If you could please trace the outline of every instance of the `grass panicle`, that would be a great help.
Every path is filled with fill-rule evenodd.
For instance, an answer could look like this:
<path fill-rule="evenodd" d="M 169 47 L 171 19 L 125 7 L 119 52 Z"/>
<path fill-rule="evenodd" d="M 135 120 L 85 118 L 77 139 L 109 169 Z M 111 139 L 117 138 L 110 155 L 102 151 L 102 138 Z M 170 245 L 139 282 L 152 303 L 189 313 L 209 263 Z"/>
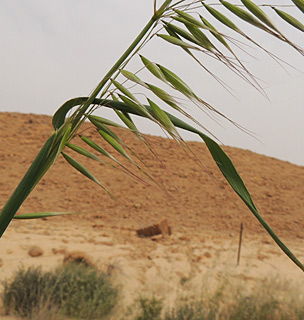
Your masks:
<path fill-rule="evenodd" d="M 225 88 L 230 88 L 205 66 L 205 61 L 198 56 L 206 54 L 225 64 L 228 69 L 232 71 L 259 90 L 260 86 L 228 44 L 228 42 L 237 43 L 231 37 L 216 29 L 201 15 L 200 8 L 205 8 L 205 12 L 224 25 L 249 41 L 278 61 L 277 57 L 238 28 L 235 23 L 220 11 L 216 9 L 214 4 L 207 4 L 203 1 L 173 0 L 164 0 L 158 10 L 155 1 L 153 15 L 135 39 L 113 65 L 100 81 L 89 96 L 72 99 L 63 104 L 54 114 L 52 122 L 54 130 L 44 145 L 31 166 L 7 202 L 3 207 L 0 214 L 0 235 L 1 237 L 22 204 L 52 165 L 61 153 L 71 166 L 109 192 L 89 170 L 65 152 L 67 146 L 89 158 L 99 161 L 97 157 L 72 143 L 83 123 L 88 119 L 96 126 L 101 137 L 132 164 L 138 167 L 125 150 L 127 147 L 109 127 L 122 127 L 114 122 L 101 117 L 97 119 L 92 113 L 97 109 L 108 107 L 114 109 L 127 128 L 134 133 L 145 143 L 144 139 L 138 131 L 130 116 L 132 114 L 145 118 L 157 124 L 180 143 L 182 137 L 176 132 L 176 127 L 198 134 L 206 144 L 216 164 L 233 189 L 240 197 L 278 245 L 293 262 L 304 271 L 304 267 L 301 263 L 284 244 L 266 222 L 258 211 L 248 190 L 230 159 L 213 139 L 214 135 L 199 121 L 183 110 L 184 101 L 152 83 L 145 82 L 137 75 L 140 70 L 134 72 L 126 71 L 126 67 L 134 57 L 139 57 L 147 70 L 156 78 L 185 96 L 189 102 L 200 108 L 208 114 L 212 112 L 235 124 L 222 113 L 201 98 L 197 97 L 187 84 L 172 71 L 160 63 L 152 62 L 140 54 L 141 49 L 149 42 L 154 39 L 160 38 L 168 43 L 180 48 L 187 53 L 186 58 L 190 57 L 212 76 Z M 300 54 L 304 55 L 304 50 L 286 38 L 276 27 L 261 7 L 250 0 L 241 0 L 246 9 L 241 8 L 223 0 L 218 3 L 221 8 L 227 8 L 238 17 L 259 28 L 296 49 Z M 162 102 L 187 117 L 201 128 L 204 132 L 197 130 L 180 119 L 165 112 L 162 108 Z M 280 19 L 284 20 L 301 32 L 303 31 L 302 23 L 289 14 L 285 13 L 272 4 Z M 210 42 L 206 31 L 210 32 L 232 53 L 233 58 L 226 56 Z M 81 137 L 87 144 L 104 156 L 120 164 L 115 158 L 96 143 L 86 138 Z M 142 87 L 147 91 L 144 102 L 133 91 L 134 86 L 129 88 L 125 86 L 126 79 Z M 304 13 L 304 0 L 288 0 Z M 155 96 L 160 99 L 160 103 L 154 101 Z M 160 33 L 165 29 L 169 34 Z M 150 105 L 145 105 L 147 100 Z M 178 22 L 181 26 L 175 26 Z"/>

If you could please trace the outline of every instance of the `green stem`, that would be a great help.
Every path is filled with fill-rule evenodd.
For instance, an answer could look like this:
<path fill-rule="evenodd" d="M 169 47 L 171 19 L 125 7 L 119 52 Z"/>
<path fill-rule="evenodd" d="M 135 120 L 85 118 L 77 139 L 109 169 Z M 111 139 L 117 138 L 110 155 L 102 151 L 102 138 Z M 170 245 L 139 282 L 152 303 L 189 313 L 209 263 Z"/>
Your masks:
<path fill-rule="evenodd" d="M 83 114 L 91 104 L 96 97 L 110 78 L 120 67 L 140 42 L 146 34 L 160 17 L 160 12 L 163 12 L 164 9 L 167 5 L 167 3 L 173 1 L 171 0 L 166 0 L 159 10 L 156 12 L 143 29 L 140 33 L 127 49 L 123 54 L 117 61 L 103 78 L 92 93 L 79 111 Z"/>
<path fill-rule="evenodd" d="M 153 26 L 162 16 L 165 11 L 172 1 L 173 0 L 165 0 L 161 7 L 157 10 L 149 21 L 140 33 L 123 54 L 103 78 L 84 104 L 80 109 L 76 111 L 76 118 L 79 117 L 79 120 L 86 111 L 88 107 L 89 107 L 107 82 L 114 73 L 120 68 L 123 63 L 128 57 L 140 42 Z"/>
<path fill-rule="evenodd" d="M 95 98 L 96 98 L 98 94 L 106 83 L 110 78 L 119 68 L 122 64 L 128 57 L 136 47 L 141 40 L 153 25 L 154 24 L 156 20 L 155 21 L 154 15 L 147 24 L 136 38 L 123 54 L 108 72 L 100 82 L 96 88 L 90 96 L 86 104 L 90 105 Z"/>
<path fill-rule="evenodd" d="M 157 10 L 149 21 L 136 38 L 122 55 L 107 73 L 100 82 L 92 93 L 88 98 L 88 100 L 84 102 L 83 106 L 76 110 L 76 111 L 70 118 L 70 122 L 73 123 L 73 129 L 71 132 L 70 138 L 73 137 L 84 120 L 82 118 L 84 114 L 105 85 L 114 73 L 118 71 L 121 66 L 130 55 L 135 49 L 144 37 L 154 25 L 161 17 L 172 1 L 173 0 L 165 0 L 161 7 Z"/>
<path fill-rule="evenodd" d="M 172 1 L 173 0 L 166 0 L 163 4 L 159 9 L 159 10 L 155 12 L 154 17 L 158 20 L 162 16 L 164 12 L 168 7 Z"/>

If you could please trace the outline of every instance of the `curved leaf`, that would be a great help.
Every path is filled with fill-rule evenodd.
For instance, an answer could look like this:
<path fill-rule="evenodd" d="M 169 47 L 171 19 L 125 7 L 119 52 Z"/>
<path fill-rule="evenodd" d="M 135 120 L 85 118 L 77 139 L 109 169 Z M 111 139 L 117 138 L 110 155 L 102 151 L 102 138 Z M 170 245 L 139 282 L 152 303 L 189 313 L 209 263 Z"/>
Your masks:
<path fill-rule="evenodd" d="M 256 207 L 249 192 L 230 159 L 216 142 L 198 130 L 172 115 L 166 112 L 167 115 L 173 124 L 175 126 L 197 134 L 203 139 L 217 165 L 224 176 L 233 189 L 239 196 L 277 244 L 288 257 L 304 272 L 304 267 L 303 265 L 284 244 L 261 216 Z M 105 100 L 101 99 L 94 99 L 94 104 L 98 104 L 125 112 L 141 116 L 143 116 L 133 108 L 131 108 L 127 105 L 118 101 Z M 150 106 L 144 106 L 151 112 L 152 110 Z M 81 101 L 81 98 L 71 99 L 77 101 Z"/>
<path fill-rule="evenodd" d="M 282 250 L 300 269 L 304 271 L 304 266 L 294 255 L 288 248 L 279 238 L 267 223 L 262 217 L 258 211 L 255 205 L 249 192 L 230 159 L 218 144 L 213 140 L 198 130 L 172 115 L 166 112 L 167 115 L 175 126 L 183 129 L 197 134 L 203 139 L 211 154 L 215 162 L 226 179 L 233 189 L 239 196 L 258 220 L 273 239 Z M 135 111 L 130 109 L 128 112 L 136 114 Z M 111 102 L 108 102 L 106 106 L 111 107 Z M 149 110 L 150 106 L 147 106 L 148 111 Z M 115 108 L 119 109 L 118 105 Z"/>
<path fill-rule="evenodd" d="M 55 130 L 59 129 L 64 123 L 67 115 L 70 110 L 74 107 L 81 105 L 86 101 L 88 100 L 88 97 L 80 97 L 78 98 L 69 100 L 64 103 L 55 113 L 52 119 L 52 123 Z"/>

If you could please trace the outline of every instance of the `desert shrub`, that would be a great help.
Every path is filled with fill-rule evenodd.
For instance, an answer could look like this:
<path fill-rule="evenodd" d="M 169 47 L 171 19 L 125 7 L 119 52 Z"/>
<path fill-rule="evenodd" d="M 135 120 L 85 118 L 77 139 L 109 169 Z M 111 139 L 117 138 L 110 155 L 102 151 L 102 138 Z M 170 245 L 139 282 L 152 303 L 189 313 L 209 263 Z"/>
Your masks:
<path fill-rule="evenodd" d="M 212 316 L 210 319 L 211 313 L 209 316 L 209 311 L 204 308 L 203 303 L 197 302 L 192 302 L 180 306 L 171 310 L 165 314 L 165 320 L 206 320 L 204 319 L 212 320 L 213 318 Z"/>
<path fill-rule="evenodd" d="M 223 309 L 218 309 L 210 307 L 206 308 L 202 302 L 193 302 L 178 306 L 166 313 L 164 320 L 216 320 L 214 319 L 223 320 L 299 320 L 303 320 L 304 312 L 296 309 L 292 310 L 287 310 L 275 300 L 271 301 L 267 301 L 264 303 L 257 303 L 254 299 L 254 297 L 249 297 L 239 300 L 234 304 L 225 305 Z"/>
<path fill-rule="evenodd" d="M 278 277 L 274 278 L 270 277 L 258 281 L 248 293 L 242 285 L 242 282 L 230 283 L 225 281 L 221 284 L 212 292 L 207 289 L 203 290 L 201 297 L 193 300 L 183 301 L 177 302 L 174 308 L 166 312 L 164 320 L 259 320 L 304 320 L 304 296 L 300 287 L 291 284 L 287 281 Z"/>
<path fill-rule="evenodd" d="M 46 293 L 55 281 L 54 275 L 49 272 L 42 272 L 41 268 L 27 268 L 29 269 L 20 268 L 16 273 L 12 281 L 10 282 L 4 282 L 4 291 L 2 296 L 3 304 L 5 308 L 6 313 L 8 314 L 10 310 L 14 310 L 18 314 L 23 317 L 30 317 L 37 309 L 40 305 L 46 302 L 47 297 Z"/>
<path fill-rule="evenodd" d="M 113 285 L 111 279 L 108 275 L 99 272 L 94 268 L 83 265 L 70 264 L 58 269 L 54 272 L 58 280 L 53 291 L 53 299 L 57 304 L 61 304 L 61 307 L 67 315 L 90 319 L 99 318 L 109 313 L 117 303 L 118 290 Z"/>
<path fill-rule="evenodd" d="M 144 298 L 140 298 L 139 301 L 140 306 L 139 315 L 136 316 L 135 320 L 161 320 L 161 316 L 162 306 L 162 302 L 154 297 L 150 298 L 152 299 Z"/>
<path fill-rule="evenodd" d="M 280 311 L 280 306 L 277 300 L 272 299 L 268 299 L 263 302 L 259 301 L 253 296 L 251 296 L 242 298 L 238 301 L 236 305 L 231 307 L 230 316 L 231 319 L 236 320 L 248 319 L 249 320 L 265 320 L 280 319 L 284 319 L 284 317 L 277 315 Z"/>
<path fill-rule="evenodd" d="M 94 268 L 83 265 L 68 264 L 56 269 L 54 272 L 44 272 L 39 268 L 19 269 L 12 281 L 4 283 L 3 302 L 7 313 L 13 310 L 20 316 L 30 318 L 41 310 L 57 310 L 57 313 L 82 319 L 99 319 L 110 313 L 116 304 L 118 295 L 118 290 L 112 283 L 111 279 L 108 275 L 99 272 Z"/>

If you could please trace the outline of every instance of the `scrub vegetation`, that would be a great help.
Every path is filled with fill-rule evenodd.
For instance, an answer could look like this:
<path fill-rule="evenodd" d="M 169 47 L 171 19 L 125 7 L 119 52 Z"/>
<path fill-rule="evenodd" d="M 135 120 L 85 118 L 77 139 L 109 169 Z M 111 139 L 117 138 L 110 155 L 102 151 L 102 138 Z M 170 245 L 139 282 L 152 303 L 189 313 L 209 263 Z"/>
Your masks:
<path fill-rule="evenodd" d="M 117 303 L 118 299 L 118 290 L 109 275 L 99 272 L 92 267 L 82 264 L 69 263 L 58 268 L 52 272 L 45 272 L 38 268 L 19 269 L 11 281 L 4 282 L 4 287 L 2 299 L 6 314 L 14 314 L 29 319 L 65 319 L 72 317 L 83 319 L 99 319 L 104 317 L 109 314 Z"/>
<path fill-rule="evenodd" d="M 229 282 L 225 276 L 214 290 L 209 287 L 202 287 L 200 296 L 194 296 L 189 292 L 183 292 L 183 296 L 178 299 L 173 306 L 167 307 L 161 298 L 138 292 L 139 298 L 130 306 L 122 306 L 120 291 L 123 286 L 114 284 L 115 280 L 111 275 L 101 273 L 92 267 L 82 264 L 71 263 L 60 267 L 52 272 L 45 272 L 38 268 L 19 269 L 11 280 L 3 283 L 2 302 L 5 307 L 6 314 L 20 316 L 24 319 L 42 319 L 51 320 L 84 319 L 91 320 L 95 319 L 144 320 L 241 320 L 281 320 L 286 319 L 299 320 L 304 318 L 304 296 L 301 288 L 279 277 L 272 277 L 257 280 L 252 287 L 239 278 Z M 208 279 L 203 283 L 208 284 Z"/>

